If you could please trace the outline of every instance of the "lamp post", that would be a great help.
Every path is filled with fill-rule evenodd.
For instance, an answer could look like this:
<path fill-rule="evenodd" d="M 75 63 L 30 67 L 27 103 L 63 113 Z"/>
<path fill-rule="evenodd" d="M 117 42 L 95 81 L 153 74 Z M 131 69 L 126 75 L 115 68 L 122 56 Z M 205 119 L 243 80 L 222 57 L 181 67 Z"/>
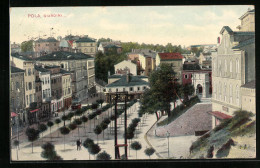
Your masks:
<path fill-rule="evenodd" d="M 18 126 L 19 122 L 19 116 L 20 112 L 17 116 L 17 141 L 19 142 L 19 124 Z M 19 96 L 18 97 L 17 96 L 18 100 L 17 107 L 19 108 L 20 105 Z M 19 95 L 20 91 L 21 90 L 17 89 L 18 95 Z M 18 112 L 17 108 L 16 107 L 16 112 Z M 18 144 L 18 150 L 19 148 L 19 143 Z"/>
<path fill-rule="evenodd" d="M 170 135 L 168 131 L 167 131 L 166 135 L 168 140 L 168 159 L 169 157 L 169 137 Z"/>

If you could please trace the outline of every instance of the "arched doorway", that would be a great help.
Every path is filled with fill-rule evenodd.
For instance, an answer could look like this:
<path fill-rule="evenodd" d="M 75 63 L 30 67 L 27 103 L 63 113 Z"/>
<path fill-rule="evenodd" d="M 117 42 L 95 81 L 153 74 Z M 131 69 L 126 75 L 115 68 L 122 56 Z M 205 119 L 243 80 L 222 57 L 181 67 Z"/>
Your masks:
<path fill-rule="evenodd" d="M 197 90 L 197 94 L 202 94 L 203 89 L 201 84 L 198 84 L 197 87 L 196 92 Z"/>

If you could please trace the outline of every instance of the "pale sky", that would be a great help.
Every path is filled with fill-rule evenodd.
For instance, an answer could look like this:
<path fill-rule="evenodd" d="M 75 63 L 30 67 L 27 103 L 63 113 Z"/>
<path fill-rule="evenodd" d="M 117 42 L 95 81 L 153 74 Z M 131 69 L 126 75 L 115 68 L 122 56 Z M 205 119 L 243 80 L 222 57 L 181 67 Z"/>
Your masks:
<path fill-rule="evenodd" d="M 21 43 L 29 38 L 34 38 L 39 36 L 46 37 L 50 37 L 50 29 L 53 28 L 52 32 L 54 37 L 61 36 L 63 37 L 69 33 L 76 35 L 86 35 L 98 39 L 102 37 L 125 42 L 134 42 L 152 44 L 160 44 L 165 45 L 168 43 L 185 46 L 196 44 L 215 44 L 220 31 L 223 26 L 229 26 L 233 31 L 237 31 L 236 27 L 240 24 L 239 17 L 243 15 L 249 8 L 253 10 L 254 6 L 244 5 L 223 5 L 221 6 L 153 6 L 131 7 L 47 7 L 13 8 L 10 11 L 10 38 L 11 42 Z M 45 18 L 43 14 L 61 14 L 63 17 L 53 17 Z M 42 17 L 32 18 L 31 14 L 39 15 Z"/>

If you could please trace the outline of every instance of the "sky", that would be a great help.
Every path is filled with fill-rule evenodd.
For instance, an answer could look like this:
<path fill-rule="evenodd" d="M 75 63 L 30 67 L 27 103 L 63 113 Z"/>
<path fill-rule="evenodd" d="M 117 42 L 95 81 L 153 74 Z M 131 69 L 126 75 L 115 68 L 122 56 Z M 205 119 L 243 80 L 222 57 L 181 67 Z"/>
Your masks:
<path fill-rule="evenodd" d="M 29 39 L 41 37 L 43 38 L 51 36 L 56 37 L 70 34 L 77 35 L 87 35 L 95 39 L 104 38 L 110 38 L 114 40 L 120 40 L 123 42 L 134 42 L 150 44 L 160 44 L 165 45 L 172 42 L 172 45 L 179 45 L 186 46 L 198 44 L 216 44 L 220 31 L 223 26 L 228 26 L 234 31 L 238 31 L 236 28 L 240 23 L 239 17 L 243 15 L 249 8 L 254 10 L 254 6 L 244 5 L 220 5 L 218 6 L 165 6 L 113 7 L 30 7 L 26 8 L 22 7 L 10 9 L 10 39 L 11 43 L 15 42 L 20 43 Z M 50 14 L 61 15 L 54 17 L 43 17 Z"/>

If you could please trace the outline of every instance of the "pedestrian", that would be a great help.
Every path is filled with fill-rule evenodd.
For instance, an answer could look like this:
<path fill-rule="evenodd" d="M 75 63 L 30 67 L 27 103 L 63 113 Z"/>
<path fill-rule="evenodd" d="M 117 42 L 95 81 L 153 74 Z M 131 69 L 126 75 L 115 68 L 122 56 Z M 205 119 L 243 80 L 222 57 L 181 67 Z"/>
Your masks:
<path fill-rule="evenodd" d="M 80 147 L 80 143 L 79 138 L 76 142 L 77 148 L 78 151 Z"/>
<path fill-rule="evenodd" d="M 79 150 L 81 150 L 82 142 L 81 138 L 80 140 L 79 138 Z"/>

